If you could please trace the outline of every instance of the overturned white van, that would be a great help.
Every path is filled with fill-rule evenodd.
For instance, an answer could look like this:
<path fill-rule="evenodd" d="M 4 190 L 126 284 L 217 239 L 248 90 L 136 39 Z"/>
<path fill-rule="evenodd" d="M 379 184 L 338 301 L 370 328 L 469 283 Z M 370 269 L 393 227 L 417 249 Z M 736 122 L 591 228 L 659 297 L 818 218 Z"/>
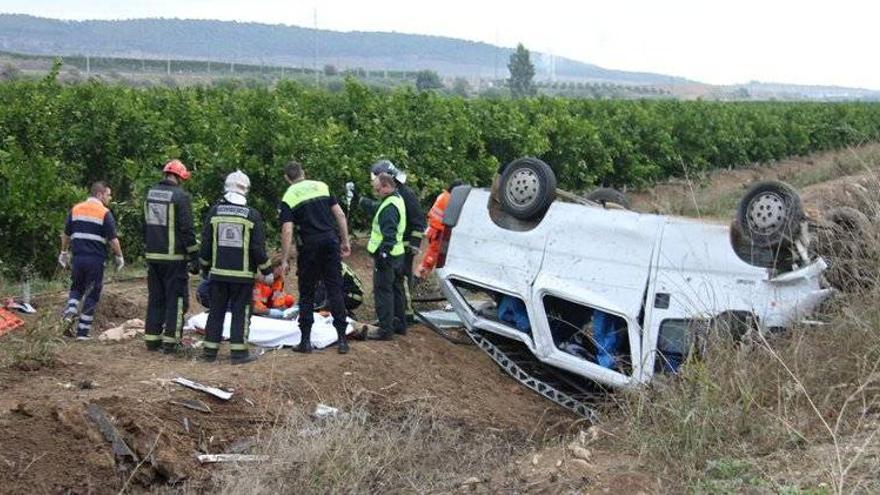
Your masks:
<path fill-rule="evenodd" d="M 747 193 L 737 225 L 732 227 L 698 220 L 613 209 L 588 201 L 576 203 L 553 200 L 556 182 L 549 167 L 538 159 L 515 160 L 504 169 L 494 194 L 488 189 L 455 188 L 444 219 L 448 232 L 438 274 L 444 294 L 463 321 L 471 338 L 517 379 L 539 393 L 587 417 L 593 414 L 586 397 L 602 386 L 627 387 L 647 382 L 656 372 L 675 368 L 707 333 L 722 326 L 736 334 L 785 327 L 804 319 L 832 292 L 822 284 L 823 259 L 810 255 L 797 197 L 783 187 L 759 187 Z M 603 340 L 592 334 L 598 315 L 615 320 L 615 349 L 602 349 Z M 520 309 L 522 324 L 499 311 L 499 304 L 511 301 Z M 596 358 L 613 352 L 613 366 Z"/>

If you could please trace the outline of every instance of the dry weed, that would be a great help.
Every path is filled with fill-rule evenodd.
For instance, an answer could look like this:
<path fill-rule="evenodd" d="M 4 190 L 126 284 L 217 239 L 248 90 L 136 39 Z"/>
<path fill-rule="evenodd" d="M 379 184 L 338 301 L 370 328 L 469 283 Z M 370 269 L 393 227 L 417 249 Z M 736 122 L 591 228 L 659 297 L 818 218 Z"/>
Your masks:
<path fill-rule="evenodd" d="M 470 477 L 483 477 L 509 460 L 517 445 L 523 441 L 453 423 L 435 414 L 428 403 L 415 403 L 403 410 L 387 412 L 362 404 L 354 404 L 334 418 L 316 419 L 300 409 L 292 411 L 286 421 L 268 433 L 259 452 L 270 456 L 270 462 L 242 465 L 228 469 L 217 481 L 225 493 L 363 493 L 434 492 L 453 489 Z"/>

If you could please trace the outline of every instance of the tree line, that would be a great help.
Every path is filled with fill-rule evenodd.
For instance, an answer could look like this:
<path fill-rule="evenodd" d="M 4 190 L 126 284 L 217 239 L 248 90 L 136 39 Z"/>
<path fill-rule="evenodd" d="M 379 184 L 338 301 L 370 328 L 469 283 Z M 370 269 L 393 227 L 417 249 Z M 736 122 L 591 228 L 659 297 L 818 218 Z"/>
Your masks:
<path fill-rule="evenodd" d="M 159 179 L 162 164 L 169 158 L 181 158 L 194 172 L 186 187 L 193 195 L 197 217 L 220 195 L 224 175 L 241 168 L 252 180 L 251 202 L 266 216 L 271 231 L 277 231 L 276 206 L 285 189 L 281 166 L 293 157 L 303 162 L 309 175 L 327 182 L 341 196 L 344 182 L 351 180 L 368 189 L 368 165 L 382 156 L 402 166 L 427 203 L 454 177 L 478 185 L 487 185 L 499 165 L 526 154 L 539 157 L 555 168 L 561 187 L 578 192 L 598 185 L 641 186 L 661 179 L 830 149 L 877 139 L 880 134 L 880 105 L 864 103 L 737 103 L 661 101 L 599 101 L 540 97 L 463 99 L 407 88 L 379 91 L 349 79 L 338 93 L 284 81 L 273 88 L 198 87 L 138 89 L 94 82 L 72 85 L 59 84 L 56 71 L 39 81 L 12 81 L 0 85 L 0 233 L 0 270 L 7 276 L 20 277 L 27 265 L 43 275 L 53 271 L 58 238 L 68 208 L 83 197 L 90 181 L 107 180 L 113 188 L 121 241 L 129 258 L 140 254 L 141 203 L 147 187 Z"/>

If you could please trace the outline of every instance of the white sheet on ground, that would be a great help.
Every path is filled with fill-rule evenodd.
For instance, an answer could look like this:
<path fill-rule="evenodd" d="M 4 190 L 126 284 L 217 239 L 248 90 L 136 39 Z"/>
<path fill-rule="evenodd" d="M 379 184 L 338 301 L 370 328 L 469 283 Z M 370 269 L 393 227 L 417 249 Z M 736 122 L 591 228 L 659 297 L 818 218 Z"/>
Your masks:
<path fill-rule="evenodd" d="M 250 344 L 265 347 L 294 346 L 299 344 L 301 337 L 298 321 L 275 319 L 252 315 L 248 340 Z M 336 331 L 332 324 L 332 316 L 324 316 L 315 312 L 311 335 L 312 346 L 320 349 L 331 345 L 337 341 Z M 207 321 L 208 313 L 204 312 L 188 318 L 186 328 L 204 329 Z M 223 327 L 223 339 L 229 339 L 231 315 L 228 311 L 225 316 Z M 349 317 L 346 335 L 354 331 Z"/>

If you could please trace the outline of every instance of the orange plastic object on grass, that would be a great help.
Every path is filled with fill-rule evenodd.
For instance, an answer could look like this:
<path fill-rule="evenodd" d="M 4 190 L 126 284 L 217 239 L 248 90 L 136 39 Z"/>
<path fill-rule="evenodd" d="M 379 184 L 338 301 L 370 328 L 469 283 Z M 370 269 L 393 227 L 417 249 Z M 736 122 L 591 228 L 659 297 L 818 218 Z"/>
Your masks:
<path fill-rule="evenodd" d="M 23 325 L 24 321 L 9 311 L 5 309 L 0 308 L 0 336 L 1 336 Z"/>

